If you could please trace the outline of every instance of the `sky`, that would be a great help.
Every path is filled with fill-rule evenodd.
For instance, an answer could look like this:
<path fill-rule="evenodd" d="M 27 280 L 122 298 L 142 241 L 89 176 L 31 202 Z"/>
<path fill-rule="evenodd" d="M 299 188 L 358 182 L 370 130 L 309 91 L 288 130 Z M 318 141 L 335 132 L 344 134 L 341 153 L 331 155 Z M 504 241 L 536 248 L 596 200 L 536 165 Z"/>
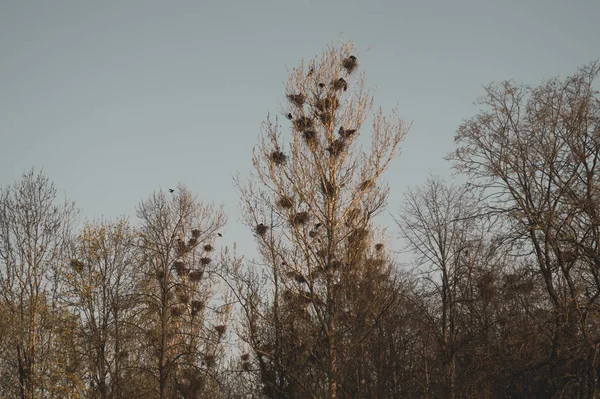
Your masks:
<path fill-rule="evenodd" d="M 32 167 L 43 170 L 65 196 L 75 201 L 86 219 L 131 216 L 133 221 L 137 203 L 155 190 L 184 184 L 206 202 L 224 203 L 229 219 L 223 243 L 237 243 L 239 253 L 253 254 L 252 233 L 239 223 L 239 196 L 231 180 L 236 173 L 249 174 L 252 149 L 258 142 L 261 122 L 280 111 L 288 69 L 321 53 L 328 44 L 353 40 L 368 86 L 374 88 L 375 104 L 387 112 L 397 106 L 403 119 L 414 124 L 402 146 L 402 155 L 394 161 L 384 178 L 391 184 L 388 213 L 380 219 L 392 236 L 398 235 L 390 214 L 396 214 L 406 188 L 423 183 L 430 173 L 450 177 L 450 165 L 442 158 L 454 148 L 453 137 L 461 121 L 477 113 L 476 99 L 483 94 L 483 85 L 510 79 L 533 85 L 555 76 L 567 77 L 579 67 L 600 57 L 600 1 L 594 0 L 471 0 L 401 1 L 314 0 L 290 2 L 281 0 L 177 1 L 129 0 L 80 1 L 36 1 L 0 0 L 0 186 L 11 184 Z"/>

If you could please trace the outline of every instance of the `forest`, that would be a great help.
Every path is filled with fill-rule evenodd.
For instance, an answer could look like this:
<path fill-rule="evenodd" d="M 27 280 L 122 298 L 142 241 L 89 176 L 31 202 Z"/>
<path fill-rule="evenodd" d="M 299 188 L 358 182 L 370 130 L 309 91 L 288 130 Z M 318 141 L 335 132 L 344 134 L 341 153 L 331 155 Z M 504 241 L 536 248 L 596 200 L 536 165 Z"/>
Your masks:
<path fill-rule="evenodd" d="M 328 46 L 320 55 L 291 69 L 282 93 L 283 110 L 263 123 L 259 142 L 248 156 L 255 167 L 234 179 L 241 207 L 240 215 L 227 215 L 221 205 L 208 203 L 183 185 L 151 193 L 138 203 L 135 217 L 81 221 L 76 204 L 62 197 L 50 177 L 34 167 L 12 184 L 0 187 L 0 398 L 157 398 L 270 399 L 423 398 L 600 398 L 600 100 L 596 79 L 600 71 L 600 61 L 585 64 L 568 77 L 548 79 L 534 87 L 509 80 L 483 87 L 476 114 L 465 116 L 455 135 L 455 149 L 445 158 L 455 178 L 432 177 L 407 191 L 401 204 L 388 204 L 387 168 L 398 156 L 411 126 L 395 111 L 386 115 L 376 104 L 352 43 Z M 254 236 L 256 255 L 249 258 L 224 242 L 220 233 L 231 218 L 240 218 Z M 395 223 L 386 227 L 374 219 L 390 211 Z M 391 237 L 399 237 L 404 247 L 392 248 Z"/>

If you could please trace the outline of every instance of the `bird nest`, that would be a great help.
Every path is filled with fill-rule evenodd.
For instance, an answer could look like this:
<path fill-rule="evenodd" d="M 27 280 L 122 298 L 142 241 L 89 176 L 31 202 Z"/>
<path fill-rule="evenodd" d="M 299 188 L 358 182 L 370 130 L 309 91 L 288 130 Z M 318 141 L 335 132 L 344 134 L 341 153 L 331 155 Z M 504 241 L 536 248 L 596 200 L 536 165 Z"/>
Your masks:
<path fill-rule="evenodd" d="M 349 138 L 355 134 L 356 133 L 356 129 L 345 129 L 344 127 L 340 127 L 338 131 L 340 137 L 344 139 Z"/>
<path fill-rule="evenodd" d="M 326 196 L 330 196 L 330 197 L 334 196 L 336 192 L 335 187 L 330 181 L 322 181 L 321 184 L 320 189 L 321 187 L 321 192 Z"/>
<path fill-rule="evenodd" d="M 348 235 L 348 241 L 350 245 L 358 244 L 363 242 L 367 237 L 369 232 L 366 228 L 357 228 Z"/>
<path fill-rule="evenodd" d="M 192 300 L 191 303 L 191 307 L 192 311 L 199 311 L 203 309 L 204 305 L 204 304 L 202 301 L 198 300 Z"/>
<path fill-rule="evenodd" d="M 189 294 L 185 293 L 181 293 L 180 295 L 179 293 L 179 299 L 181 303 L 185 304 L 189 303 L 190 298 Z"/>
<path fill-rule="evenodd" d="M 292 225 L 303 225 L 307 223 L 309 219 L 309 215 L 308 212 L 304 211 L 303 212 L 299 212 L 293 215 L 292 216 L 290 221 Z"/>
<path fill-rule="evenodd" d="M 281 165 L 285 163 L 287 158 L 287 157 L 284 153 L 279 150 L 276 150 L 271 153 L 270 158 L 273 163 L 277 165 Z"/>
<path fill-rule="evenodd" d="M 359 185 L 359 189 L 362 191 L 366 190 L 371 187 L 374 183 L 372 179 L 368 179 L 364 181 Z"/>
<path fill-rule="evenodd" d="M 220 337 L 224 335 L 226 332 L 227 327 L 224 325 L 218 325 L 214 327 Z"/>
<path fill-rule="evenodd" d="M 313 121 L 310 117 L 303 116 L 296 118 L 293 122 L 294 128 L 295 130 L 301 132 L 307 130 L 312 129 L 313 125 Z"/>
<path fill-rule="evenodd" d="M 201 233 L 199 229 L 192 229 L 191 233 L 193 238 L 197 239 L 199 238 Z"/>
<path fill-rule="evenodd" d="M 173 264 L 173 268 L 179 276 L 181 276 L 185 275 L 187 271 L 185 265 L 186 264 L 182 261 L 175 261 Z"/>
<path fill-rule="evenodd" d="M 203 271 L 201 270 L 194 270 L 189 273 L 189 279 L 194 282 L 197 282 L 201 280 L 203 276 Z"/>
<path fill-rule="evenodd" d="M 183 309 L 181 307 L 177 306 L 173 306 L 172 308 L 171 306 L 171 315 L 174 317 L 181 317 L 183 313 Z"/>
<path fill-rule="evenodd" d="M 352 55 L 349 56 L 342 61 L 342 65 L 345 70 L 346 70 L 348 74 L 352 73 L 356 68 L 358 66 L 358 62 L 356 57 Z"/>
<path fill-rule="evenodd" d="M 315 106 L 318 110 L 322 112 L 327 111 L 334 111 L 338 108 L 340 103 L 338 99 L 336 97 L 330 96 L 322 99 L 318 99 L 315 103 Z"/>
<path fill-rule="evenodd" d="M 70 264 L 71 268 L 78 273 L 80 273 L 83 271 L 84 267 L 84 263 L 76 259 L 71 259 Z"/>
<path fill-rule="evenodd" d="M 268 227 L 262 223 L 259 223 L 255 228 L 256 233 L 261 236 L 264 236 L 266 233 L 268 229 Z"/>
<path fill-rule="evenodd" d="M 379 252 L 379 251 L 383 250 L 384 246 L 385 245 L 381 243 L 377 243 L 375 246 L 375 250 Z"/>
<path fill-rule="evenodd" d="M 332 82 L 332 86 L 334 90 L 341 90 L 346 91 L 348 87 L 348 86 L 347 82 L 342 78 L 338 78 L 340 79 L 335 80 Z"/>
<path fill-rule="evenodd" d="M 330 146 L 326 148 L 326 151 L 328 151 L 332 157 L 337 157 L 342 153 L 345 148 L 345 144 L 344 140 L 336 139 Z"/>
<path fill-rule="evenodd" d="M 298 107 L 302 107 L 306 99 L 305 95 L 301 93 L 297 93 L 299 94 L 291 94 L 287 95 L 288 100 L 293 104 Z"/>
<path fill-rule="evenodd" d="M 324 126 L 328 127 L 332 124 L 334 120 L 334 116 L 332 112 L 330 111 L 323 111 L 325 112 L 320 112 L 318 115 L 319 119 Z"/>
<path fill-rule="evenodd" d="M 204 257 L 200 258 L 200 261 L 201 265 L 205 266 L 211 263 L 212 259 L 207 257 Z"/>
<path fill-rule="evenodd" d="M 293 201 L 291 197 L 287 196 L 283 196 L 277 201 L 277 205 L 281 207 L 281 208 L 288 209 L 293 207 Z"/>
<path fill-rule="evenodd" d="M 203 246 L 204 251 L 208 252 L 212 252 L 214 249 L 214 247 L 210 244 L 206 244 L 205 246 L 204 244 L 204 248 Z"/>
<path fill-rule="evenodd" d="M 317 141 L 316 134 L 316 132 L 312 130 L 308 130 L 303 132 L 303 138 L 307 145 L 312 146 L 316 145 Z"/>

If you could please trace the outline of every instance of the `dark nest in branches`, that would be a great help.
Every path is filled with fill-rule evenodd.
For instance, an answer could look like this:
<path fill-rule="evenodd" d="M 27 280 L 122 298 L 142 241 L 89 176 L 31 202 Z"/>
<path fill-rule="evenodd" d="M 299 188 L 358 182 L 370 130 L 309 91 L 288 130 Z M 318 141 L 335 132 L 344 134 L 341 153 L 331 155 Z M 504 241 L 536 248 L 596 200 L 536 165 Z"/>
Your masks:
<path fill-rule="evenodd" d="M 319 119 L 323 125 L 328 126 L 333 122 L 334 118 L 333 113 L 329 111 L 323 111 L 325 112 L 320 112 L 318 115 Z"/>
<path fill-rule="evenodd" d="M 299 212 L 293 215 L 292 214 L 291 221 L 290 219 L 292 225 L 296 226 L 297 225 L 303 225 L 307 223 L 309 219 L 309 215 L 308 212 L 304 211 L 303 212 Z"/>
<path fill-rule="evenodd" d="M 181 261 L 175 261 L 173 265 L 173 268 L 179 276 L 181 276 L 185 275 L 187 271 L 185 265 L 185 263 Z"/>
<path fill-rule="evenodd" d="M 220 337 L 224 335 L 226 331 L 227 327 L 224 325 L 218 325 L 214 327 Z"/>
<path fill-rule="evenodd" d="M 291 94 L 287 95 L 288 100 L 293 104 L 298 107 L 302 107 L 306 99 L 304 94 L 300 93 L 298 94 Z"/>
<path fill-rule="evenodd" d="M 204 305 L 202 301 L 196 300 L 192 300 L 191 304 L 191 308 L 192 316 L 194 316 L 203 309 Z"/>
<path fill-rule="evenodd" d="M 374 184 L 372 179 L 368 179 L 364 181 L 359 185 L 359 189 L 362 191 L 364 191 L 371 187 Z"/>
<path fill-rule="evenodd" d="M 346 70 L 348 74 L 352 73 L 358 65 L 357 59 L 355 56 L 351 55 L 350 56 L 346 58 L 342 61 L 342 65 L 345 70 Z"/>
<path fill-rule="evenodd" d="M 323 112 L 330 111 L 334 111 L 338 108 L 340 103 L 338 99 L 337 98 L 332 96 L 328 96 L 328 97 L 322 99 L 318 99 L 315 103 L 315 107 L 320 111 Z"/>
<path fill-rule="evenodd" d="M 314 230 L 311 230 L 309 233 L 309 237 L 314 238 L 318 235 L 318 232 Z"/>
<path fill-rule="evenodd" d="M 189 248 L 192 248 L 196 246 L 197 244 L 197 237 L 191 237 L 188 241 L 188 243 L 187 244 Z"/>
<path fill-rule="evenodd" d="M 71 259 L 70 264 L 71 268 L 78 273 L 80 273 L 83 271 L 84 267 L 84 263 L 76 259 Z"/>
<path fill-rule="evenodd" d="M 162 280 L 164 277 L 165 276 L 163 270 L 161 269 L 155 272 L 156 279 L 158 280 Z"/>
<path fill-rule="evenodd" d="M 284 153 L 279 150 L 276 150 L 271 153 L 270 158 L 273 163 L 277 165 L 281 165 L 285 163 L 287 158 L 287 157 Z"/>
<path fill-rule="evenodd" d="M 268 227 L 262 223 L 259 223 L 255 228 L 256 233 L 260 236 L 264 236 L 266 233 L 268 229 Z"/>
<path fill-rule="evenodd" d="M 293 199 L 288 196 L 283 196 L 277 201 L 277 205 L 281 207 L 281 208 L 288 209 L 293 207 Z"/>
<path fill-rule="evenodd" d="M 240 357 L 242 361 L 247 362 L 249 359 L 249 354 L 247 353 L 243 354 Z"/>
<path fill-rule="evenodd" d="M 313 121 L 311 118 L 304 116 L 297 118 L 293 121 L 294 129 L 297 131 L 303 131 L 311 129 L 313 126 Z"/>
<path fill-rule="evenodd" d="M 305 140 L 306 144 L 312 147 L 313 146 L 317 143 L 316 132 L 312 130 L 308 130 L 303 132 L 303 139 Z"/>
<path fill-rule="evenodd" d="M 345 144 L 344 140 L 338 139 L 336 139 L 330 146 L 326 148 L 326 151 L 328 151 L 332 157 L 337 157 L 342 153 L 345 148 Z"/>
<path fill-rule="evenodd" d="M 211 252 L 215 249 L 214 248 L 211 244 L 208 244 L 204 245 L 203 249 L 207 252 Z"/>
<path fill-rule="evenodd" d="M 340 78 L 332 82 L 332 86 L 334 89 L 335 90 L 341 90 L 346 91 L 348 87 L 348 85 L 346 81 L 342 78 Z"/>
<path fill-rule="evenodd" d="M 330 181 L 326 180 L 327 181 L 322 181 L 321 184 L 320 189 L 321 187 L 321 192 L 326 196 L 331 197 L 335 196 L 336 191 L 334 186 Z"/>
<path fill-rule="evenodd" d="M 189 275 L 189 279 L 194 282 L 197 282 L 201 280 L 204 272 L 201 270 L 192 270 Z"/>
<path fill-rule="evenodd" d="M 214 366 L 216 362 L 216 356 L 211 354 L 206 354 L 204 357 L 204 359 L 206 366 L 210 368 Z"/>
<path fill-rule="evenodd" d="M 201 233 L 199 229 L 194 229 L 191 231 L 192 237 L 193 238 L 197 239 L 196 240 L 200 237 L 200 233 Z"/>
<path fill-rule="evenodd" d="M 338 131 L 339 134 L 341 138 L 345 139 L 349 138 L 355 134 L 356 133 L 356 129 L 345 129 L 344 127 L 340 127 Z"/>
<path fill-rule="evenodd" d="M 294 280 L 299 284 L 306 283 L 306 280 L 302 274 L 296 271 L 291 271 L 287 273 L 287 275 L 288 277 Z"/>
<path fill-rule="evenodd" d="M 184 254 L 186 252 L 187 248 L 186 244 L 185 243 L 182 239 L 178 238 L 176 241 L 176 245 L 175 247 L 176 253 L 180 256 Z"/>
<path fill-rule="evenodd" d="M 186 304 L 189 302 L 190 298 L 189 294 L 185 293 L 181 293 L 180 295 L 179 293 L 179 299 L 181 303 Z"/>
<path fill-rule="evenodd" d="M 204 257 L 200 258 L 200 261 L 201 265 L 205 266 L 211 263 L 212 259 L 207 257 Z"/>
<path fill-rule="evenodd" d="M 379 251 L 383 250 L 384 246 L 384 244 L 380 243 L 379 243 L 375 245 L 375 250 L 379 252 Z"/>
<path fill-rule="evenodd" d="M 171 313 L 173 317 L 178 317 L 182 316 L 183 312 L 182 308 L 178 306 L 174 306 L 172 307 L 171 308 Z"/>
<path fill-rule="evenodd" d="M 362 243 L 367 238 L 369 231 L 365 228 L 357 228 L 348 235 L 348 241 L 350 245 L 353 245 Z"/>

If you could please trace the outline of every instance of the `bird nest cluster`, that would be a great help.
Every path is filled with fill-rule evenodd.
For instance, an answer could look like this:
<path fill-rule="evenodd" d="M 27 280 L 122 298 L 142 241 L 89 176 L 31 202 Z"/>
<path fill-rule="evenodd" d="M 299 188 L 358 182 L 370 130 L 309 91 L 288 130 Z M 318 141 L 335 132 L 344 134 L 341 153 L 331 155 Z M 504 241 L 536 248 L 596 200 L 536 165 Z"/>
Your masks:
<path fill-rule="evenodd" d="M 300 93 L 296 94 L 288 94 L 287 97 L 290 102 L 294 105 L 298 107 L 302 107 L 303 106 L 306 99 L 304 94 Z"/>
<path fill-rule="evenodd" d="M 204 251 L 208 252 L 212 252 L 214 249 L 214 247 L 210 244 L 205 244 L 203 248 L 204 250 Z"/>
<path fill-rule="evenodd" d="M 268 229 L 268 227 L 262 223 L 259 223 L 255 228 L 256 233 L 261 236 L 264 236 L 266 233 Z"/>
<path fill-rule="evenodd" d="M 281 207 L 281 208 L 288 209 L 292 208 L 294 203 L 292 198 L 284 195 L 285 196 L 281 196 L 279 200 L 277 201 L 277 205 Z"/>
<path fill-rule="evenodd" d="M 287 159 L 287 155 L 285 155 L 282 151 L 278 150 L 276 150 L 271 153 L 270 158 L 272 162 L 276 165 L 281 165 L 285 163 Z"/>
<path fill-rule="evenodd" d="M 290 221 L 292 225 L 303 225 L 307 223 L 309 219 L 309 215 L 308 212 L 304 211 L 303 212 L 299 212 L 291 216 L 291 217 Z"/>
<path fill-rule="evenodd" d="M 356 68 L 358 66 L 358 62 L 356 57 L 353 55 L 348 56 L 350 57 L 345 58 L 342 62 L 342 67 L 346 70 L 348 74 L 352 73 Z"/>

